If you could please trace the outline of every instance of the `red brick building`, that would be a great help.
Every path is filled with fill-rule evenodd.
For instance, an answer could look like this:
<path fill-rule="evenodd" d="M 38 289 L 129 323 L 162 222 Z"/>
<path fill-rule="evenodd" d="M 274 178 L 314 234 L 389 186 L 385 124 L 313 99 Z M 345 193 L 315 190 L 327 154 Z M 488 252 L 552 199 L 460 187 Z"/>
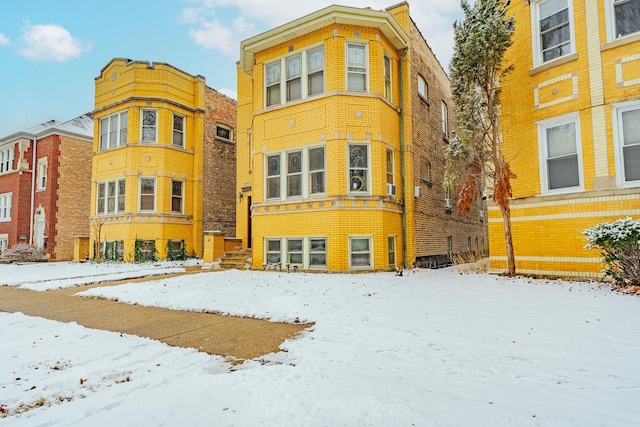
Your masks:
<path fill-rule="evenodd" d="M 73 236 L 89 234 L 89 214 L 93 128 L 93 117 L 91 112 L 65 122 L 51 121 L 0 138 L 0 252 L 16 244 L 25 243 L 44 248 L 51 260 L 73 260 Z"/>

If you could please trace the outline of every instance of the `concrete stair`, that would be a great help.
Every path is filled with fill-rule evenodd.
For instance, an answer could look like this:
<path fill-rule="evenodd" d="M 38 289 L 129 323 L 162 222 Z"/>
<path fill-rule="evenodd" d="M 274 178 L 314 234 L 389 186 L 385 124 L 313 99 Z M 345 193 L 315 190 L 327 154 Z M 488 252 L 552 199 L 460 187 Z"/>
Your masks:
<path fill-rule="evenodd" d="M 251 249 L 240 249 L 235 251 L 226 252 L 221 256 L 220 260 L 219 267 L 225 269 L 245 269 L 248 261 L 252 257 L 252 253 Z"/>

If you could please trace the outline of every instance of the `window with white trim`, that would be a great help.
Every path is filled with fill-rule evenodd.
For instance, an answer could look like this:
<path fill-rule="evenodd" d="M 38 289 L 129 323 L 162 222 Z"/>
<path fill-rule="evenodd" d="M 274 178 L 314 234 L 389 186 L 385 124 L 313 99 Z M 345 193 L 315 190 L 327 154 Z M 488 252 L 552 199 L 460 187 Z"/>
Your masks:
<path fill-rule="evenodd" d="M 294 265 L 303 265 L 303 239 L 299 238 L 293 239 L 286 239 L 287 249 L 287 263 Z"/>
<path fill-rule="evenodd" d="M 368 71 L 367 51 L 366 44 L 358 43 L 348 42 L 346 47 L 347 63 L 347 90 L 354 91 L 367 91 Z"/>
<path fill-rule="evenodd" d="M 396 266 L 396 237 L 394 236 L 388 236 L 388 264 L 389 268 L 392 268 Z"/>
<path fill-rule="evenodd" d="M 183 181 L 172 180 L 171 200 L 171 212 L 176 213 L 183 213 Z"/>
<path fill-rule="evenodd" d="M 42 190 L 46 189 L 47 177 L 47 168 L 48 164 L 47 162 L 47 158 L 42 158 L 38 160 L 37 173 L 37 189 Z"/>
<path fill-rule="evenodd" d="M 452 209 L 451 195 L 451 191 L 449 187 L 445 187 L 444 189 L 444 193 L 445 209 L 449 211 L 453 210 Z"/>
<path fill-rule="evenodd" d="M 325 148 L 321 147 L 313 147 L 283 152 L 271 153 L 266 156 L 265 186 L 266 190 L 266 199 L 298 198 L 323 194 L 325 190 Z M 280 191 L 283 187 L 286 191 Z M 284 164 L 284 171 L 281 169 Z"/>
<path fill-rule="evenodd" d="M 265 249 L 266 251 L 266 255 L 265 259 L 267 264 L 275 264 L 280 263 L 282 259 L 281 248 L 281 239 L 266 239 Z"/>
<path fill-rule="evenodd" d="M 155 178 L 140 178 L 139 183 L 139 211 L 155 211 L 155 187 L 156 182 Z"/>
<path fill-rule="evenodd" d="M 616 159 L 618 180 L 621 185 L 633 186 L 640 185 L 640 103 L 634 102 L 614 109 L 614 138 L 616 149 Z"/>
<path fill-rule="evenodd" d="M 391 59 L 389 55 L 385 54 L 383 58 L 384 66 L 384 96 L 390 103 L 392 100 L 392 63 Z"/>
<path fill-rule="evenodd" d="M 157 110 L 141 110 L 141 142 L 157 142 Z"/>
<path fill-rule="evenodd" d="M 185 120 L 184 116 L 173 114 L 173 137 L 172 142 L 174 146 L 184 147 L 184 130 Z"/>
<path fill-rule="evenodd" d="M 396 195 L 396 191 L 394 183 L 394 157 L 392 149 L 386 149 L 386 182 L 387 186 L 385 194 L 394 196 Z"/>
<path fill-rule="evenodd" d="M 541 164 L 541 177 L 542 193 L 548 193 L 574 191 L 582 189 L 582 181 L 581 148 L 579 130 L 579 116 L 575 113 L 565 116 L 544 121 L 538 123 Z"/>
<path fill-rule="evenodd" d="M 97 183 L 96 211 L 97 215 L 103 215 L 121 213 L 125 211 L 125 178 L 121 179 L 101 182 Z"/>
<path fill-rule="evenodd" d="M 306 269 L 326 269 L 327 259 L 326 238 L 322 237 L 270 237 L 265 239 L 265 263 L 271 265 L 281 263 L 283 268 L 286 268 L 288 263 L 291 266 L 297 266 Z"/>
<path fill-rule="evenodd" d="M 428 87 L 425 79 L 420 75 L 418 75 L 418 95 L 424 99 L 426 102 L 428 99 Z"/>
<path fill-rule="evenodd" d="M 572 1 L 566 0 L 546 0 L 542 1 L 538 1 L 532 4 L 532 27 L 534 30 L 533 41 L 534 39 L 534 63 L 536 66 L 566 55 L 570 54 L 575 51 L 573 38 L 572 11 Z"/>
<path fill-rule="evenodd" d="M 302 99 L 324 92 L 324 47 L 320 45 L 307 50 L 302 50 L 265 65 L 265 103 L 267 107 L 280 104 Z"/>
<path fill-rule="evenodd" d="M 348 144 L 349 166 L 349 193 L 363 193 L 368 192 L 369 184 L 369 144 L 355 144 Z"/>
<path fill-rule="evenodd" d="M 221 139 L 228 142 L 233 142 L 233 130 L 230 128 L 226 126 L 222 125 L 216 125 L 216 137 L 217 139 Z"/>
<path fill-rule="evenodd" d="M 5 193 L 0 195 L 0 222 L 6 222 L 11 221 L 12 194 L 13 193 Z"/>
<path fill-rule="evenodd" d="M 0 236 L 0 256 L 8 247 L 8 238 L 6 234 L 2 236 Z"/>
<path fill-rule="evenodd" d="M 327 257 L 326 250 L 326 238 L 309 238 L 309 254 L 308 259 L 309 267 L 313 268 L 316 267 L 322 268 L 326 268 L 327 263 L 326 261 Z"/>
<path fill-rule="evenodd" d="M 640 32 L 640 0 L 606 0 L 608 33 L 610 41 Z"/>
<path fill-rule="evenodd" d="M 127 143 L 128 113 L 125 111 L 100 119 L 100 128 L 99 149 L 103 150 L 116 147 Z"/>
<path fill-rule="evenodd" d="M 0 152 L 0 173 L 8 172 L 13 170 L 14 156 L 14 146 L 13 143 L 10 147 L 1 149 Z"/>
<path fill-rule="evenodd" d="M 350 268 L 356 269 L 361 268 L 372 268 L 372 241 L 371 237 L 349 237 L 349 250 Z"/>

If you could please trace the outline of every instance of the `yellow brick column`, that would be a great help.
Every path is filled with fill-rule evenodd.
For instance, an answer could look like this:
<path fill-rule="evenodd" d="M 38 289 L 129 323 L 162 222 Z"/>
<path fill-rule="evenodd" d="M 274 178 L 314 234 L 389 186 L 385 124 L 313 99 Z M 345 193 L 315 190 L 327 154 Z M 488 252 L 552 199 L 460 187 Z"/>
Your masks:
<path fill-rule="evenodd" d="M 224 245 L 225 247 L 224 234 L 220 231 L 204 231 L 204 253 L 203 262 L 206 264 L 210 264 L 221 257 L 225 250 Z"/>

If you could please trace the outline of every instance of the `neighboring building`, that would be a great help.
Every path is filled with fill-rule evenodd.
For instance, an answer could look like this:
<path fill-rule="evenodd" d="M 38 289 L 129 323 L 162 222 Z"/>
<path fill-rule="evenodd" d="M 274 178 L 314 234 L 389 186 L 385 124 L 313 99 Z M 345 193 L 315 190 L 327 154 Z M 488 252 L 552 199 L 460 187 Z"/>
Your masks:
<path fill-rule="evenodd" d="M 443 148 L 450 134 L 452 107 L 448 77 L 410 17 L 408 4 L 404 2 L 382 11 L 333 5 L 242 42 L 238 74 L 238 99 L 237 236 L 242 238 L 244 247 L 252 248 L 253 269 L 268 264 L 289 264 L 299 268 L 337 271 L 448 264 L 451 254 L 486 249 L 488 240 L 480 209 L 475 206 L 470 217 L 457 217 L 453 211 L 456 200 L 443 189 L 444 167 Z"/>
<path fill-rule="evenodd" d="M 30 244 L 43 248 L 51 260 L 73 260 L 75 236 L 89 234 L 89 207 L 93 129 L 93 116 L 89 113 L 65 122 L 50 121 L 0 139 L 0 252 L 16 244 Z"/>
<path fill-rule="evenodd" d="M 137 261 L 155 258 L 165 259 L 187 254 L 201 257 L 203 253 L 203 230 L 217 230 L 234 237 L 235 194 L 235 101 L 206 86 L 204 77 L 190 75 L 168 64 L 116 58 L 107 64 L 96 79 L 95 127 L 91 201 L 91 248 L 100 240 L 101 258 Z"/>
<path fill-rule="evenodd" d="M 600 277 L 602 265 L 596 252 L 584 248 L 586 241 L 581 231 L 601 221 L 640 215 L 640 37 L 639 0 L 612 0 L 590 1 L 556 0 L 537 1 L 511 2 L 509 10 L 516 20 L 514 43 L 507 53 L 506 64 L 513 64 L 516 69 L 503 80 L 502 110 L 503 150 L 518 178 L 513 181 L 512 226 L 517 272 L 525 274 L 586 277 Z M 489 207 L 489 224 L 492 272 L 506 271 L 506 257 L 501 216 L 496 206 Z"/>

